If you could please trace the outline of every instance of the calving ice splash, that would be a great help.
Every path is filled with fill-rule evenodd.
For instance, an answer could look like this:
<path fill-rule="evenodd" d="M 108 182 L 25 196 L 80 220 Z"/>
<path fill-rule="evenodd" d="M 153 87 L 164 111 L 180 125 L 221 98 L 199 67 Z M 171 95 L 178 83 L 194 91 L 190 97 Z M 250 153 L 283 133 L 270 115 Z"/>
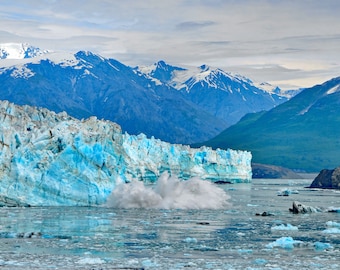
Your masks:
<path fill-rule="evenodd" d="M 251 153 L 244 151 L 212 149 L 207 147 L 196 149 L 183 145 L 176 145 L 163 142 L 154 138 L 147 138 L 142 134 L 135 136 L 122 133 L 120 126 L 109 121 L 98 120 L 94 117 L 84 120 L 78 120 L 63 113 L 57 114 L 48 110 L 25 106 L 20 107 L 6 101 L 0 101 L 0 108 L 0 187 L 0 205 L 65 206 L 109 205 L 121 208 L 123 201 L 134 200 L 138 197 L 130 194 L 134 192 L 139 193 L 139 200 L 145 196 L 147 203 L 136 203 L 135 207 L 189 208 L 185 205 L 194 205 L 204 197 L 206 201 L 213 201 L 199 207 L 212 208 L 222 207 L 227 198 L 218 187 L 210 182 L 222 180 L 234 182 L 251 182 Z M 144 187 L 144 183 L 158 182 L 153 188 Z M 162 200 L 154 203 L 150 201 L 158 201 L 157 196 L 161 196 Z M 196 176 L 204 180 L 190 179 Z M 222 198 L 222 202 L 217 202 L 217 198 Z M 172 177 L 163 173 L 168 171 Z M 176 176 L 186 181 L 181 181 Z"/>
<path fill-rule="evenodd" d="M 229 206 L 228 200 L 230 197 L 222 190 L 209 181 L 204 181 L 197 177 L 194 177 L 185 181 L 182 181 L 175 176 L 171 176 L 165 171 L 159 178 L 154 186 L 148 186 L 139 181 L 133 181 L 133 184 L 126 184 L 122 182 L 118 184 L 110 196 L 105 206 L 117 208 L 148 208 L 171 209 L 217 209 L 227 207 Z"/>

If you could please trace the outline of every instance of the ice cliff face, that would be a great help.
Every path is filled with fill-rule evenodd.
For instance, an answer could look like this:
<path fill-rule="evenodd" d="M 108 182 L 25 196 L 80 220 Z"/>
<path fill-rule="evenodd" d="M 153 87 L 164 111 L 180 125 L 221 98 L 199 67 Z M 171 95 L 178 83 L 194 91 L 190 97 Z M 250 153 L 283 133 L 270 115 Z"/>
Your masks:
<path fill-rule="evenodd" d="M 30 205 L 34 206 L 49 205 L 86 206 L 103 204 L 114 189 L 118 178 L 128 183 L 133 179 L 156 181 L 160 174 L 166 170 L 183 178 L 198 176 L 204 179 L 248 182 L 251 178 L 251 156 L 249 152 L 229 150 L 214 150 L 204 147 L 197 149 L 193 149 L 187 146 L 170 144 L 153 138 L 149 139 L 144 135 L 132 136 L 122 133 L 119 125 L 109 121 L 98 120 L 94 117 L 84 120 L 78 120 L 69 116 L 65 113 L 56 113 L 43 109 L 27 106 L 17 106 L 6 101 L 0 101 L 0 205 Z"/>

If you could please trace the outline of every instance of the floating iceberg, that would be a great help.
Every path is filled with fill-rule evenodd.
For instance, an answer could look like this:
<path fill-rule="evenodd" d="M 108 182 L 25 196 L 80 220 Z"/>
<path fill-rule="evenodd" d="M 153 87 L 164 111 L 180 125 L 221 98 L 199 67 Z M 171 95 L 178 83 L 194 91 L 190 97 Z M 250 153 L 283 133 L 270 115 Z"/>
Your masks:
<path fill-rule="evenodd" d="M 271 230 L 278 230 L 293 231 L 297 231 L 298 229 L 298 227 L 296 226 L 294 226 L 288 223 L 287 225 L 283 224 L 276 226 L 271 227 Z"/>
<path fill-rule="evenodd" d="M 297 190 L 291 190 L 286 188 L 286 189 L 279 190 L 277 193 L 278 196 L 288 196 L 292 194 L 299 194 L 299 191 Z"/>
<path fill-rule="evenodd" d="M 104 204 L 119 182 L 134 184 L 135 180 L 156 181 L 164 171 L 184 179 L 188 179 L 195 176 L 213 181 L 226 180 L 233 182 L 251 182 L 251 153 L 244 151 L 212 149 L 207 147 L 196 149 L 183 145 L 176 145 L 163 142 L 154 138 L 148 138 L 144 135 L 133 136 L 122 132 L 120 126 L 109 121 L 99 120 L 94 117 L 84 120 L 78 120 L 69 116 L 65 112 L 57 114 L 44 109 L 27 106 L 17 106 L 7 101 L 0 101 L 0 205 L 18 205 L 47 206 L 51 205 L 82 206 L 99 205 Z"/>
<path fill-rule="evenodd" d="M 277 247 L 285 249 L 292 249 L 296 246 L 299 246 L 303 244 L 303 241 L 295 240 L 291 237 L 282 237 L 278 239 L 277 240 L 266 245 L 266 248 L 271 249 L 275 247 Z"/>
<path fill-rule="evenodd" d="M 336 227 L 340 228 L 340 223 L 333 221 L 328 221 L 327 223 L 326 221 L 326 226 L 329 227 Z"/>
<path fill-rule="evenodd" d="M 334 248 L 331 244 L 327 243 L 320 242 L 316 242 L 312 245 L 314 245 L 315 250 L 320 251 L 329 250 Z"/>
<path fill-rule="evenodd" d="M 338 228 L 329 228 L 324 230 L 323 229 L 322 233 L 329 234 L 340 234 L 340 229 Z"/>

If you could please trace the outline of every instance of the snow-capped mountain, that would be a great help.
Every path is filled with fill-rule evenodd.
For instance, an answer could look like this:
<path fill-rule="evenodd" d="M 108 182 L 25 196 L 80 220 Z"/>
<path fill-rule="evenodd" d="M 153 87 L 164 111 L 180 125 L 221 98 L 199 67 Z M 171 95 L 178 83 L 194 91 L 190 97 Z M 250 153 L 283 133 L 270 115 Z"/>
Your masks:
<path fill-rule="evenodd" d="M 153 136 L 168 142 L 185 143 L 187 144 L 217 135 L 226 126 L 223 120 L 218 119 L 184 97 L 182 93 L 169 86 L 159 85 L 153 81 L 137 74 L 129 67 L 113 59 L 107 59 L 89 52 L 82 51 L 74 55 L 54 54 L 36 58 L 31 61 L 11 66 L 0 68 L 1 99 L 10 101 L 20 105 L 29 105 L 45 107 L 56 112 L 66 111 L 71 115 L 78 118 L 86 118 L 94 115 L 101 119 L 111 120 L 121 125 L 124 131 L 134 134 L 144 133 L 149 137 Z"/>
<path fill-rule="evenodd" d="M 303 91 L 303 88 L 298 89 L 284 90 L 283 90 L 278 87 L 266 82 L 261 82 L 263 83 L 254 83 L 255 86 L 272 94 L 277 94 L 277 95 L 285 97 L 289 99 L 293 97 L 302 91 Z"/>
<path fill-rule="evenodd" d="M 282 92 L 280 88 L 267 83 L 256 83 L 250 80 L 250 79 L 239 74 L 224 71 L 218 68 L 213 68 L 207 65 L 202 65 L 196 68 L 190 68 L 190 69 L 169 65 L 162 60 L 150 66 L 139 66 L 135 68 L 135 70 L 151 77 L 151 78 L 155 78 L 164 83 L 168 84 L 177 89 L 180 90 L 184 89 L 189 92 L 191 87 L 195 83 L 199 83 L 204 81 L 212 87 L 221 90 L 231 91 L 231 87 L 228 83 L 227 85 L 220 84 L 219 79 L 224 76 L 230 79 L 230 81 L 235 81 L 242 83 L 249 84 L 267 92 L 281 96 Z"/>
<path fill-rule="evenodd" d="M 42 50 L 27 43 L 2 43 L 4 44 L 0 44 L 0 59 L 19 59 L 32 58 L 43 55 L 51 52 L 47 50 Z"/>
<path fill-rule="evenodd" d="M 270 109 L 279 104 L 287 100 L 287 97 L 280 94 L 280 89 L 278 88 L 274 91 L 258 87 L 249 79 L 243 76 L 224 71 L 218 68 L 213 68 L 206 65 L 191 69 L 187 69 L 169 65 L 162 61 L 148 67 L 138 67 L 134 69 L 141 73 L 158 81 L 175 88 L 184 93 L 187 99 L 198 105 L 211 114 L 223 120 L 229 126 L 237 122 L 244 114 Z"/>
<path fill-rule="evenodd" d="M 149 78 L 157 80 L 161 83 L 169 84 L 170 85 L 175 88 L 177 88 L 176 82 L 173 81 L 175 77 L 175 72 L 177 71 L 181 71 L 185 72 L 187 70 L 184 68 L 169 65 L 163 61 L 160 61 L 150 66 L 144 66 L 136 67 L 135 70 L 140 72 L 145 75 L 149 76 Z"/>
<path fill-rule="evenodd" d="M 202 66 L 192 70 L 168 65 L 162 60 L 152 67 L 136 69 L 127 66 L 113 59 L 108 59 L 90 52 L 81 51 L 75 54 L 52 52 L 16 61 L 7 59 L 0 62 L 0 89 L 1 99 L 6 99 L 20 105 L 29 105 L 45 107 L 56 112 L 64 111 L 77 118 L 86 118 L 94 115 L 98 117 L 116 122 L 122 126 L 123 130 L 133 134 L 145 133 L 148 137 L 153 136 L 168 142 L 175 143 L 189 144 L 210 139 L 229 126 L 235 123 L 245 114 L 262 110 L 267 110 L 282 102 L 286 99 L 275 94 L 271 94 L 254 86 L 249 79 L 206 66 Z"/>

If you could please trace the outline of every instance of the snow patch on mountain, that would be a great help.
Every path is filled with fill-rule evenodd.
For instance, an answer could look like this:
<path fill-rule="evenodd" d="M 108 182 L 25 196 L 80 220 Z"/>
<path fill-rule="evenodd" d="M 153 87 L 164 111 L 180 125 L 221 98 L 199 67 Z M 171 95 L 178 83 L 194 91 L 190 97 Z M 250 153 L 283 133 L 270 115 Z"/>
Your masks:
<path fill-rule="evenodd" d="M 248 78 L 236 73 L 231 72 L 227 72 L 219 68 L 211 67 L 207 65 L 202 65 L 198 67 L 181 68 L 167 64 L 163 61 L 161 61 L 149 66 L 139 66 L 135 68 L 139 73 L 144 74 L 149 78 L 157 81 L 159 84 L 164 83 L 178 90 L 184 90 L 188 92 L 194 85 L 198 83 L 204 86 L 232 93 L 234 90 L 240 92 L 239 88 L 232 89 L 230 83 L 240 84 L 244 89 L 249 89 L 248 85 L 252 86 L 269 93 L 278 95 L 282 94 L 280 88 L 273 86 L 268 83 L 256 83 Z M 230 81 L 226 83 L 221 82 L 221 79 L 226 79 Z M 161 72 L 163 73 L 160 77 Z"/>
<path fill-rule="evenodd" d="M 1 62 L 0 74 L 1 74 L 8 70 L 12 70 L 11 76 L 15 78 L 24 78 L 28 79 L 36 74 L 29 68 L 30 63 L 36 65 L 40 64 L 44 61 L 48 61 L 54 65 L 58 65 L 63 68 L 67 68 L 69 67 L 80 70 L 84 68 L 84 76 L 90 75 L 96 77 L 90 70 L 94 68 L 93 64 L 83 59 L 75 54 L 64 52 L 50 52 L 47 54 L 40 54 L 32 58 L 10 58 L 2 59 Z M 87 56 L 91 54 L 90 52 L 80 52 Z M 112 68 L 113 68 L 119 71 L 119 69 L 110 64 Z M 103 62 L 106 59 L 102 58 Z"/>
<path fill-rule="evenodd" d="M 157 66 L 157 64 L 156 63 L 151 65 L 145 66 L 144 65 L 136 67 L 135 69 L 141 72 L 141 73 L 149 75 L 156 70 Z"/>
<path fill-rule="evenodd" d="M 174 77 L 175 72 L 179 71 L 183 71 L 187 70 L 183 68 L 170 65 L 169 65 L 162 60 L 158 62 L 148 66 L 138 66 L 134 68 L 134 71 L 141 76 L 142 75 L 146 76 L 147 78 L 156 83 L 156 85 L 166 84 L 172 87 L 173 87 L 177 88 L 173 85 L 172 80 Z"/>
<path fill-rule="evenodd" d="M 254 82 L 254 85 L 258 88 L 263 90 L 271 94 L 275 94 L 286 98 L 289 99 L 293 97 L 302 91 L 304 89 L 302 89 L 282 90 L 282 89 L 267 82 L 264 82 L 260 83 Z"/>
<path fill-rule="evenodd" d="M 340 84 L 338 85 L 337 85 L 328 90 L 326 93 L 328 95 L 335 93 L 340 91 Z"/>
<path fill-rule="evenodd" d="M 324 96 L 329 95 L 340 92 L 340 84 L 338 84 L 330 88 L 326 91 L 325 90 Z M 299 115 L 303 115 L 309 112 L 309 111 L 319 100 L 317 99 L 315 100 L 305 108 L 299 112 Z"/>
<path fill-rule="evenodd" d="M 271 93 L 279 94 L 280 92 L 280 88 L 276 86 L 274 86 L 271 84 L 267 82 L 264 82 L 260 83 L 254 83 L 255 86 L 268 92 Z"/>
<path fill-rule="evenodd" d="M 56 52 L 52 52 L 48 54 L 42 54 L 33 58 L 12 59 L 10 58 L 1 60 L 0 75 L 8 70 L 12 70 L 10 76 L 14 78 L 22 78 L 27 79 L 34 76 L 36 74 L 29 68 L 29 64 L 40 64 L 44 61 L 49 61 L 64 68 L 68 67 L 72 67 L 75 69 L 82 69 L 86 67 L 86 65 L 82 64 L 74 55 L 70 53 Z"/>
<path fill-rule="evenodd" d="M 17 78 L 24 78 L 26 79 L 31 77 L 35 75 L 35 73 L 33 72 L 28 68 L 24 66 L 19 66 L 15 68 L 14 68 L 12 73 L 11 74 L 12 77 Z"/>
<path fill-rule="evenodd" d="M 20 59 L 33 58 L 42 55 L 50 53 L 52 51 L 46 50 L 42 50 L 27 43 L 2 43 L 4 44 L 0 44 L 0 59 Z"/>
<path fill-rule="evenodd" d="M 140 75 L 138 76 L 143 76 L 154 83 L 156 85 L 163 85 L 164 83 L 160 81 L 160 80 L 149 75 L 148 73 L 140 72 L 136 70 L 134 70 L 135 74 Z M 141 70 L 143 70 L 142 68 Z"/>
<path fill-rule="evenodd" d="M 253 83 L 251 80 L 238 74 L 235 74 L 230 72 L 226 72 L 218 68 L 212 68 L 206 65 L 202 65 L 195 70 L 198 72 L 183 83 L 189 92 L 194 85 L 198 83 L 204 86 L 211 88 L 217 89 L 223 91 L 227 91 L 231 93 L 235 90 L 241 92 L 239 88 L 232 89 L 231 83 L 236 83 L 242 85 L 244 89 L 248 89 L 247 85 L 252 85 Z M 225 80 L 229 80 L 226 82 Z"/>

